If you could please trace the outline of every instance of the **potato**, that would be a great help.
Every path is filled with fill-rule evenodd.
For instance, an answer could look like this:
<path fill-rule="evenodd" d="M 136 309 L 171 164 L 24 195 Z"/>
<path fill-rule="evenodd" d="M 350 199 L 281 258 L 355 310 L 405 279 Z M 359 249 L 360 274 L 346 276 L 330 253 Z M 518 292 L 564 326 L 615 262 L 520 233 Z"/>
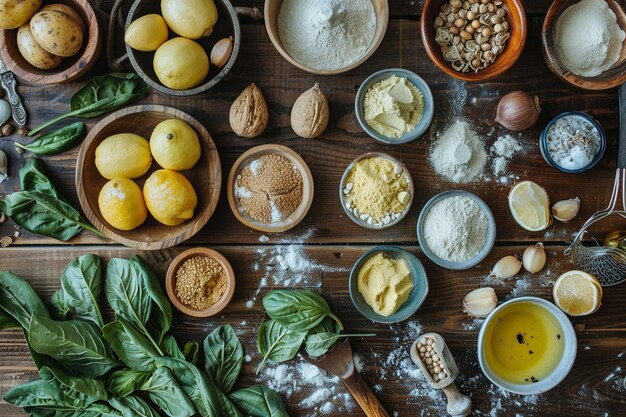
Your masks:
<path fill-rule="evenodd" d="M 33 37 L 40 46 L 47 51 L 57 56 L 68 57 L 72 56 L 79 52 L 82 45 L 83 37 L 83 32 L 78 22 L 69 15 L 63 12 L 49 10 L 40 12 L 31 17 L 30 26 Z"/>
<path fill-rule="evenodd" d="M 28 21 L 37 11 L 41 5 L 41 0 L 0 0 L 0 29 L 14 29 L 19 27 Z"/>
<path fill-rule="evenodd" d="M 38 11 L 46 11 L 50 10 L 55 11 L 59 11 L 67 14 L 79 23 L 83 32 L 86 32 L 86 26 L 84 21 L 80 14 L 76 10 L 71 7 L 67 5 L 58 3 L 51 4 L 45 5 Z"/>
<path fill-rule="evenodd" d="M 26 61 L 35 67 L 40 69 L 47 70 L 55 68 L 61 63 L 63 58 L 52 54 L 43 49 L 34 39 L 31 32 L 29 23 L 26 23 L 20 27 L 17 34 L 17 45 L 20 52 Z"/>

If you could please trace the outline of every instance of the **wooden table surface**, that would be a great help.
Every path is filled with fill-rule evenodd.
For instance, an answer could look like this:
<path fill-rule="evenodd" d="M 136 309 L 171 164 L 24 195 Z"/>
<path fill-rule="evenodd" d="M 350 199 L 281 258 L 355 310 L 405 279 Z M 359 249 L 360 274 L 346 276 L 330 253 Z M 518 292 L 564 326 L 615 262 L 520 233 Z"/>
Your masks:
<path fill-rule="evenodd" d="M 476 360 L 476 340 L 481 321 L 468 317 L 462 310 L 462 299 L 470 290 L 487 285 L 494 286 L 501 300 L 523 295 L 534 295 L 551 300 L 551 285 L 560 273 L 575 268 L 562 254 L 567 242 L 591 213 L 608 205 L 616 163 L 617 115 L 617 90 L 597 92 L 579 90 L 566 85 L 549 72 L 541 55 L 540 30 L 549 0 L 528 0 L 529 36 L 521 58 L 510 71 L 490 82 L 467 84 L 443 75 L 427 58 L 418 32 L 421 1 L 391 0 L 389 29 L 378 51 L 358 69 L 337 76 L 323 77 L 303 72 L 288 64 L 272 47 L 262 22 L 242 18 L 243 43 L 232 76 L 207 93 L 192 97 L 173 97 L 154 92 L 143 102 L 168 105 L 187 112 L 204 124 L 218 146 L 225 178 L 235 159 L 250 147 L 270 142 L 290 146 L 304 157 L 315 178 L 315 198 L 307 218 L 294 230 L 261 239 L 262 234 L 245 228 L 232 216 L 223 191 L 216 213 L 205 227 L 184 245 L 157 252 L 139 252 L 163 278 L 169 261 L 185 248 L 201 245 L 219 250 L 231 261 L 237 276 L 237 288 L 233 301 L 219 318 L 194 319 L 175 313 L 174 331 L 179 340 L 202 340 L 211 329 L 224 322 L 234 325 L 251 360 L 245 365 L 241 383 L 262 382 L 278 384 L 291 416 L 318 416 L 321 404 L 310 400 L 316 387 L 298 381 L 295 391 L 288 380 L 274 381 L 271 370 L 256 378 L 253 372 L 260 359 L 256 351 L 256 330 L 262 320 L 260 298 L 271 288 L 311 287 L 321 290 L 351 332 L 374 331 L 378 336 L 353 342 L 365 378 L 391 415 L 445 416 L 445 404 L 442 394 L 429 391 L 408 360 L 408 348 L 420 332 L 437 331 L 445 337 L 461 371 L 457 385 L 473 399 L 475 415 L 508 416 L 620 416 L 626 408 L 626 333 L 625 284 L 605 289 L 601 310 L 591 316 L 573 319 L 578 339 L 578 354 L 573 370 L 556 389 L 531 398 L 508 394 L 495 388 L 481 373 Z M 539 95 L 543 109 L 538 124 L 516 137 L 524 145 L 524 152 L 516 157 L 508 170 L 520 180 L 531 179 L 546 188 L 552 201 L 579 196 L 582 201 L 580 215 L 568 224 L 557 222 L 545 232 L 531 233 L 520 228 L 511 217 L 506 198 L 511 185 L 492 180 L 466 185 L 453 184 L 436 176 L 427 162 L 428 149 L 435 135 L 459 117 L 466 118 L 485 137 L 488 147 L 504 130 L 493 121 L 499 97 L 518 88 Z M 445 271 L 426 260 L 417 246 L 415 226 L 421 207 L 431 196 L 448 189 L 467 189 L 487 201 L 497 220 L 496 248 L 480 266 L 464 272 Z M 347 286 L 347 274 L 359 255 L 376 244 L 394 244 L 409 247 L 425 263 L 431 290 L 422 308 L 406 323 L 391 326 L 373 324 L 361 316 L 350 303 Z M 402 67 L 418 73 L 429 83 L 435 98 L 435 116 L 431 129 L 421 139 L 406 145 L 383 145 L 368 137 L 359 127 L 353 109 L 354 93 L 364 78 L 375 71 L 390 67 Z M 415 201 L 409 215 L 397 226 L 381 231 L 370 231 L 353 224 L 344 214 L 338 199 L 338 182 L 348 162 L 368 151 L 384 151 L 398 158 L 408 167 L 416 185 Z M 59 286 L 59 275 L 66 264 L 80 254 L 95 253 L 105 257 L 130 257 L 138 252 L 85 232 L 67 244 L 21 231 L 12 246 L 0 250 L 0 268 L 24 276 L 45 299 Z M 538 152 L 539 132 L 554 115 L 568 110 L 587 111 L 605 127 L 609 142 L 606 154 L 598 166 L 584 175 L 566 175 L 548 166 Z M 228 108 L 236 96 L 252 81 L 263 90 L 271 114 L 267 132 L 255 139 L 237 138 L 228 125 Z M 329 99 L 331 114 L 328 130 L 318 139 L 298 139 L 289 126 L 289 111 L 297 96 L 317 81 Z M 20 331 L 0 332 L 0 393 L 37 376 Z M 27 105 L 30 127 L 68 110 L 70 97 L 85 80 L 45 88 L 22 84 L 19 89 Z M 548 248 L 548 265 L 538 275 L 523 275 L 504 282 L 494 282 L 486 277 L 494 263 L 504 255 L 521 254 L 529 242 L 543 241 Z M 44 159 L 51 177 L 73 204 L 79 207 L 73 180 L 78 147 L 57 156 Z M 0 148 L 8 154 L 11 178 L 0 185 L 0 197 L 19 188 L 18 172 L 30 155 L 17 155 L 11 141 L 26 139 L 15 136 L 0 139 Z M 363 415 L 354 402 L 345 400 L 345 388 L 329 380 L 334 408 L 329 417 Z M 309 268 L 302 271 L 283 271 L 274 258 L 291 250 L 308 260 Z M 596 238 L 625 225 L 612 218 L 591 230 Z M 0 416 L 25 416 L 21 410 L 0 401 Z M 0 236 L 13 235 L 15 225 L 9 220 L 0 225 Z M 235 1 L 236 6 L 262 6 L 262 0 Z M 287 368 L 292 375 L 302 366 L 296 359 Z M 104 62 L 91 72 L 105 72 Z M 104 0 L 104 10 L 113 1 Z"/>

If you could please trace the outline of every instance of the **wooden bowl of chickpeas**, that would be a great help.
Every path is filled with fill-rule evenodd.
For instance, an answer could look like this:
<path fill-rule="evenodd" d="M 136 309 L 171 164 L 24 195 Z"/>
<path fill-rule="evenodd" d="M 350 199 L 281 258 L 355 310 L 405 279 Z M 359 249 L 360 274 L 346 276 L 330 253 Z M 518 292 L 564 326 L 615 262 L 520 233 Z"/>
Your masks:
<path fill-rule="evenodd" d="M 501 75 L 514 65 L 524 49 L 527 32 L 527 25 L 525 9 L 521 0 L 426 0 L 422 11 L 421 26 L 422 39 L 427 53 L 435 65 L 448 75 L 466 81 L 483 81 Z"/>

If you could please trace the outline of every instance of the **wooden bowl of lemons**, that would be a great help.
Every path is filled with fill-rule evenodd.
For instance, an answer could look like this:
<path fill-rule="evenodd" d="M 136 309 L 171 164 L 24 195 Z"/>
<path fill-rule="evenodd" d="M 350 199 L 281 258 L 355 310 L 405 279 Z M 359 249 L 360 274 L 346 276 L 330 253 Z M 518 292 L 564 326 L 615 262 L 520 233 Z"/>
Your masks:
<path fill-rule="evenodd" d="M 221 166 L 218 152 L 210 135 L 198 121 L 185 113 L 169 107 L 157 105 L 142 105 L 128 107 L 110 114 L 91 129 L 80 149 L 76 171 L 76 186 L 81 206 L 86 216 L 96 228 L 109 238 L 127 246 L 144 250 L 164 249 L 180 243 L 194 235 L 205 225 L 212 215 L 218 202 L 221 186 Z"/>
<path fill-rule="evenodd" d="M 237 13 L 229 0 L 166 0 L 159 2 L 148 0 L 136 0 L 131 7 L 126 21 L 125 38 L 127 54 L 134 69 L 152 88 L 167 94 L 181 96 L 189 96 L 207 91 L 223 79 L 229 72 L 236 60 L 240 47 L 241 31 Z"/>

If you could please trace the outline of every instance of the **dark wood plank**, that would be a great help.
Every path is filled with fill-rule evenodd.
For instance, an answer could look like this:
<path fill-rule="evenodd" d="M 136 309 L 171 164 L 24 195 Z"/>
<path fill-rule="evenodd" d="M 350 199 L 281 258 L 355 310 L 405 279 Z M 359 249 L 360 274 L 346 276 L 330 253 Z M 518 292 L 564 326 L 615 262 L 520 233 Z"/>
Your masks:
<path fill-rule="evenodd" d="M 357 312 L 350 301 L 346 284 L 349 269 L 368 246 L 309 246 L 290 248 L 317 265 L 317 269 L 299 273 L 281 270 L 273 258 L 290 247 L 285 245 L 271 248 L 258 246 L 235 246 L 215 247 L 232 262 L 237 278 L 237 287 L 233 300 L 221 316 L 208 319 L 195 319 L 175 314 L 174 333 L 179 340 L 201 340 L 217 325 L 228 322 L 235 327 L 251 360 L 245 364 L 240 384 L 271 380 L 265 372 L 255 378 L 254 371 L 260 360 L 255 347 L 256 330 L 262 319 L 260 299 L 270 288 L 303 286 L 321 290 L 351 332 L 375 332 L 378 337 L 354 340 L 355 353 L 362 360 L 364 377 L 375 390 L 389 413 L 397 411 L 400 415 L 444 416 L 445 406 L 442 395 L 431 393 L 416 375 L 416 368 L 408 361 L 408 348 L 421 331 L 436 331 L 443 335 L 450 347 L 460 369 L 459 385 L 462 391 L 472 395 L 476 415 L 489 415 L 495 408 L 495 415 L 551 416 L 562 415 L 591 416 L 620 415 L 626 404 L 623 383 L 626 366 L 626 311 L 621 307 L 626 296 L 626 285 L 606 288 L 602 306 L 596 314 L 572 320 L 577 330 L 579 353 L 574 367 L 563 383 L 550 392 L 534 397 L 508 396 L 494 388 L 480 372 L 476 358 L 476 340 L 481 321 L 468 317 L 462 310 L 462 299 L 467 292 L 484 285 L 492 285 L 502 301 L 514 296 L 533 295 L 551 300 L 551 283 L 563 272 L 572 268 L 563 257 L 561 245 L 548 248 L 548 263 L 545 270 L 532 276 L 527 274 L 499 283 L 484 278 L 495 261 L 505 255 L 521 252 L 518 247 L 501 247 L 494 251 L 482 266 L 463 272 L 446 271 L 424 261 L 431 289 L 424 305 L 408 322 L 391 326 L 372 324 Z M 0 266 L 26 278 L 43 298 L 48 299 L 58 285 L 58 278 L 67 262 L 84 253 L 96 253 L 105 257 L 129 257 L 137 253 L 143 256 L 162 278 L 169 261 L 185 247 L 157 252 L 137 252 L 131 249 L 105 246 L 40 248 L 11 248 L 0 251 Z M 0 332 L 0 393 L 37 376 L 21 334 L 15 331 Z M 317 390 L 308 384 L 299 384 L 291 396 L 282 395 L 292 416 L 321 415 L 314 405 L 303 402 Z M 344 402 L 336 399 L 330 417 L 363 415 L 355 408 L 346 409 Z M 5 403 L 0 403 L 0 415 L 21 416 L 25 414 Z M 284 368 L 295 374 L 301 360 L 293 360 Z M 327 385 L 338 394 L 346 394 L 342 385 Z M 301 283 L 293 283 L 296 276 L 304 277 Z M 268 280 L 268 286 L 259 286 L 263 278 Z M 422 259 L 420 252 L 411 247 Z"/>
<path fill-rule="evenodd" d="M 371 59 L 355 70 L 333 77 L 317 77 L 296 69 L 280 57 L 268 40 L 263 26 L 259 24 L 243 24 L 244 39 L 240 57 L 229 80 L 222 83 L 208 93 L 193 97 L 171 97 L 153 92 L 144 102 L 169 105 L 189 113 L 206 126 L 216 142 L 222 162 L 224 178 L 239 155 L 252 146 L 265 143 L 280 143 L 291 147 L 301 154 L 313 172 L 316 188 L 312 210 L 294 233 L 315 230 L 306 240 L 310 243 L 416 242 L 415 225 L 420 210 L 426 200 L 445 189 L 462 188 L 476 193 L 490 205 L 496 216 L 499 242 L 542 240 L 566 242 L 591 214 L 608 203 L 614 174 L 617 127 L 617 91 L 589 92 L 568 87 L 549 72 L 541 56 L 539 40 L 540 19 L 534 19 L 525 51 L 516 65 L 501 77 L 485 83 L 465 84 L 442 74 L 428 59 L 419 38 L 418 21 L 392 20 L 382 46 Z M 539 122 L 519 137 L 526 150 L 511 163 L 510 171 L 523 179 L 535 180 L 547 189 L 553 201 L 578 196 L 583 201 L 580 215 L 567 225 L 557 223 L 545 233 L 528 233 L 516 225 L 507 208 L 506 196 L 511 186 L 492 181 L 467 185 L 449 183 L 436 176 L 427 161 L 428 148 L 438 132 L 460 116 L 470 120 L 490 145 L 503 130 L 493 121 L 498 100 L 505 93 L 520 88 L 539 94 L 543 109 Z M 383 145 L 368 137 L 359 127 L 353 109 L 354 94 L 360 82 L 371 73 L 387 67 L 402 67 L 415 71 L 426 79 L 434 93 L 436 110 L 433 126 L 425 136 L 412 143 L 404 145 Z M 338 186 L 343 170 L 357 156 L 373 150 L 391 153 L 406 164 L 416 184 L 416 197 L 410 214 L 397 226 L 381 231 L 370 231 L 357 226 L 346 217 L 339 203 Z M 589 112 L 603 124 L 609 138 L 609 147 L 600 165 L 584 175 L 564 174 L 548 166 L 539 154 L 537 143 L 540 131 L 551 118 L 564 110 L 581 110 Z M 269 129 L 262 136 L 252 140 L 235 137 L 228 123 L 228 109 L 235 97 L 249 82 L 254 82 L 263 90 L 271 112 Z M 297 96 L 317 81 L 329 97 L 331 112 L 330 125 L 321 138 L 311 140 L 296 137 L 289 125 L 290 108 Z M 223 191 L 216 213 L 206 226 L 191 242 L 256 244 L 260 235 L 238 223 L 229 208 Z M 19 89 L 27 101 L 32 126 L 68 110 L 69 96 L 83 84 L 75 82 L 67 85 L 46 88 L 24 85 Z M 78 205 L 74 184 L 74 171 L 78 147 L 61 155 L 46 159 L 51 176 L 73 203 Z M 0 196 L 18 188 L 18 171 L 27 159 L 13 151 L 12 138 L 0 140 L 0 148 L 9 154 L 11 179 L 0 184 Z M 598 225 L 596 237 L 600 239 L 609 231 L 619 227 L 618 221 L 609 219 Z M 55 243 L 50 239 L 42 238 L 23 233 L 15 244 Z M 97 237 L 84 233 L 72 243 L 101 243 Z M 13 234 L 12 222 L 0 226 L 0 235 Z"/>

